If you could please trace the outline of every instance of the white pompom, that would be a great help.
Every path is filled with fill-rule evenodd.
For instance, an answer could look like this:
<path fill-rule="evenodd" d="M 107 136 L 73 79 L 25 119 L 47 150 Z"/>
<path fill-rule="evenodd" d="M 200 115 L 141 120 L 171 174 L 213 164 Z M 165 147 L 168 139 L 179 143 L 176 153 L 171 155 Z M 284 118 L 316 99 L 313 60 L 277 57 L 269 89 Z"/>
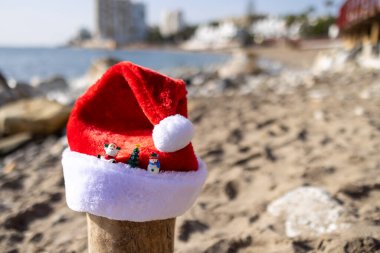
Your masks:
<path fill-rule="evenodd" d="M 191 122 L 186 118 L 181 115 L 177 114 L 172 116 L 167 117 L 162 120 L 158 124 L 154 126 L 153 133 L 152 135 L 154 144 L 157 149 L 162 152 L 174 152 L 181 149 L 185 147 L 190 143 L 192 138 L 194 134 L 194 128 Z"/>

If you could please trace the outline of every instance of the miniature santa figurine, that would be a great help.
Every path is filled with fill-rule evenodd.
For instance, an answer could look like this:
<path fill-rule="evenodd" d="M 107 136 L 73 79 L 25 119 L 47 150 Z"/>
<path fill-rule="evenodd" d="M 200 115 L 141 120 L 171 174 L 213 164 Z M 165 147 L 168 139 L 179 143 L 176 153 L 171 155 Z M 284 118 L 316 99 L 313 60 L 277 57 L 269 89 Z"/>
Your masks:
<path fill-rule="evenodd" d="M 155 153 L 154 152 L 150 155 L 149 159 L 149 163 L 147 169 L 149 172 L 157 174 L 158 172 L 159 174 L 160 168 L 160 163 L 158 159 L 159 156 Z"/>
<path fill-rule="evenodd" d="M 121 148 L 116 146 L 114 143 L 109 143 L 111 144 L 106 144 L 104 145 L 104 149 L 106 153 L 106 156 L 102 156 L 98 155 L 97 157 L 101 159 L 109 162 L 116 163 L 116 157 L 119 152 Z"/>

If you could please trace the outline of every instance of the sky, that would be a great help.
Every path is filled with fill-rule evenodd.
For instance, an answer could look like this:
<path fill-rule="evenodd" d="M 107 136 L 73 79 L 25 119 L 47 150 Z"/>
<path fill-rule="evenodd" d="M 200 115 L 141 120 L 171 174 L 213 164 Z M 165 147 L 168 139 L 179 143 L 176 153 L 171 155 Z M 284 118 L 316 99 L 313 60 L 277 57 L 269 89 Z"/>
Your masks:
<path fill-rule="evenodd" d="M 62 44 L 75 34 L 81 27 L 85 27 L 93 31 L 95 30 L 95 0 L 0 0 L 0 46 L 54 46 Z M 225 17 L 236 16 L 244 14 L 249 0 L 141 0 L 146 4 L 147 12 L 147 21 L 150 25 L 158 23 L 163 12 L 167 10 L 180 9 L 184 12 L 185 20 L 191 24 L 195 24 L 209 21 L 215 19 Z M 254 0 L 254 7 L 256 12 L 274 15 L 279 15 L 299 12 L 306 9 L 312 5 L 316 7 L 318 13 L 322 14 L 327 12 L 324 6 L 324 0 Z M 343 0 L 335 0 L 335 5 L 339 6 Z"/>

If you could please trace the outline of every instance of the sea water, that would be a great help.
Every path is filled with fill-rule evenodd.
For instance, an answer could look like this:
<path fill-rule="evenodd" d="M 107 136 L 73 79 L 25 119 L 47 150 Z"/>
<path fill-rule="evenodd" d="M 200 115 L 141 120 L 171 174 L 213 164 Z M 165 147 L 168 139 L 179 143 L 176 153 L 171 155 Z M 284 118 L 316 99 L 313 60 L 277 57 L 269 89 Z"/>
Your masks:
<path fill-rule="evenodd" d="M 32 78 L 37 77 L 42 79 L 57 75 L 61 75 L 67 79 L 71 79 L 83 76 L 93 61 L 100 58 L 111 57 L 126 61 L 131 61 L 135 63 L 158 71 L 182 68 L 202 68 L 214 64 L 222 63 L 228 60 L 229 56 L 224 54 L 204 53 L 195 53 L 179 51 L 159 50 L 112 50 L 81 49 L 75 48 L 0 48 L 0 72 L 4 74 L 6 78 L 24 82 L 29 82 Z"/>

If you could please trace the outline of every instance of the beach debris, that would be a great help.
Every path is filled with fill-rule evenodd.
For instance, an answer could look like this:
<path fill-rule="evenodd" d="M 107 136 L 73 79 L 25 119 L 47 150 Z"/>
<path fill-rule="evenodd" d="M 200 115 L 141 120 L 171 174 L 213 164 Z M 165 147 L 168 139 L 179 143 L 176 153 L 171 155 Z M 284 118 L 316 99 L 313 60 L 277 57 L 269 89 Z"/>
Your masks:
<path fill-rule="evenodd" d="M 285 225 L 286 235 L 289 237 L 294 237 L 308 235 L 316 236 L 333 232 L 337 230 L 347 228 L 350 224 L 342 222 L 345 210 L 341 204 L 332 198 L 330 194 L 321 188 L 307 186 L 305 187 L 300 187 L 287 193 L 269 204 L 267 211 L 271 214 L 278 217 L 282 216 L 285 220 Z"/>

